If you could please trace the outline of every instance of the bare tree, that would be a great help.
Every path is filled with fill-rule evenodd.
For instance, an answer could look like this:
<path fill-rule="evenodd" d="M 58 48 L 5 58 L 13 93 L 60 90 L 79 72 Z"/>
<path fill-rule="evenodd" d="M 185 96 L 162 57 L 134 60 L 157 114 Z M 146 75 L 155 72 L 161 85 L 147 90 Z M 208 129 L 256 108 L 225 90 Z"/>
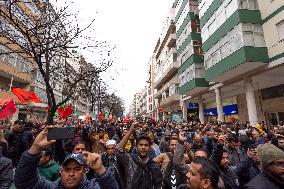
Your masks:
<path fill-rule="evenodd" d="M 108 112 L 112 115 L 117 117 L 119 116 L 125 111 L 124 102 L 122 99 L 113 93 L 111 94 L 107 94 L 105 95 L 103 100 L 102 101 L 102 108 Z"/>
<path fill-rule="evenodd" d="M 88 79 L 93 78 L 111 66 L 113 62 L 111 53 L 114 48 L 109 45 L 104 41 L 102 42 L 94 40 L 92 36 L 94 32 L 92 28 L 94 19 L 85 27 L 80 27 L 78 23 L 77 14 L 69 11 L 70 5 L 66 3 L 61 7 L 52 4 L 47 0 L 43 4 L 42 1 L 22 0 L 0 0 L 0 35 L 6 38 L 4 45 L 10 49 L 0 54 L 10 54 L 15 53 L 20 54 L 28 59 L 35 65 L 35 69 L 39 71 L 43 78 L 45 85 L 47 96 L 47 101 L 49 108 L 47 122 L 51 123 L 54 115 L 58 107 L 65 103 L 71 98 L 79 94 Z M 96 53 L 94 56 L 100 57 L 92 65 L 88 64 L 82 64 L 79 70 L 74 69 L 68 61 L 73 57 L 72 49 L 84 49 Z M 54 93 L 54 85 L 58 82 L 64 83 L 64 98 L 59 102 L 56 101 Z M 26 6 L 29 11 L 22 9 Z M 26 15 L 24 12 L 30 12 Z"/>

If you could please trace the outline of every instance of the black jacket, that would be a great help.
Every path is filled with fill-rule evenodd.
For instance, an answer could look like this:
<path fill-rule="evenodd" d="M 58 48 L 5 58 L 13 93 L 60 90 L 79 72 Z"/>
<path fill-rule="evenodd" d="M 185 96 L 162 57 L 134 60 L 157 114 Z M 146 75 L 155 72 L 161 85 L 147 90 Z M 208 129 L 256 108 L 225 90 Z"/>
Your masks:
<path fill-rule="evenodd" d="M 238 164 L 236 168 L 236 172 L 240 180 L 240 186 L 244 186 L 246 184 L 256 176 L 261 173 L 261 170 L 258 168 L 253 160 L 247 156 L 246 157 L 242 159 L 240 163 Z"/>
<path fill-rule="evenodd" d="M 234 167 L 231 166 L 227 169 L 225 169 L 220 166 L 223 154 L 223 145 L 219 144 L 215 146 L 212 152 L 211 159 L 219 166 L 220 170 L 220 175 L 224 183 L 226 189 L 238 189 L 240 185 L 239 183 L 239 179 L 235 171 L 236 171 Z"/>
<path fill-rule="evenodd" d="M 279 180 L 270 174 L 268 172 L 264 171 L 257 176 L 252 179 L 249 183 L 245 185 L 245 189 L 283 189 L 284 187 L 284 182 Z"/>
<path fill-rule="evenodd" d="M 2 149 L 0 146 L 0 188 L 3 189 L 9 189 L 13 181 L 13 171 L 12 160 L 5 157 L 3 157 L 2 153 Z"/>
<path fill-rule="evenodd" d="M 117 160 L 119 171 L 119 173 L 122 178 L 123 188 L 128 189 L 161 189 L 162 185 L 162 173 L 158 165 L 151 159 L 149 159 L 147 163 L 143 163 L 139 157 L 138 155 L 129 154 L 124 151 L 125 150 L 119 149 L 117 155 Z"/>

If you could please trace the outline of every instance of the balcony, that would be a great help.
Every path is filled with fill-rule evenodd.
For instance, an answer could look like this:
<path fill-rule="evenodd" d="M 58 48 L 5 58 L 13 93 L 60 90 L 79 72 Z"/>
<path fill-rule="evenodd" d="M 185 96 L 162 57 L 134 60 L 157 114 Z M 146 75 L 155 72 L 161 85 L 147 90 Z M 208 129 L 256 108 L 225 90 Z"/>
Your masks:
<path fill-rule="evenodd" d="M 228 32 L 226 34 L 222 25 L 218 30 L 222 29 L 223 34 L 221 36 L 224 36 L 218 40 L 214 45 L 207 43 L 204 47 L 208 49 L 204 54 L 205 64 L 205 76 L 206 80 L 210 81 L 219 82 L 223 82 L 245 74 L 250 74 L 259 68 L 267 64 L 269 61 L 267 50 L 263 34 L 262 26 L 260 24 L 248 23 L 239 23 L 239 24 L 231 26 L 232 29 Z M 248 17 L 252 12 L 244 12 L 239 10 L 242 15 Z M 210 37 L 207 41 L 212 39 Z"/>
<path fill-rule="evenodd" d="M 179 91 L 181 95 L 185 95 L 192 96 L 197 94 L 203 90 L 209 87 L 209 82 L 204 79 L 205 75 L 205 72 L 203 63 L 204 62 L 200 61 L 204 59 L 199 56 L 193 56 L 179 68 L 180 87 L 180 91 Z"/>
<path fill-rule="evenodd" d="M 165 21 L 164 21 L 161 33 L 161 35 L 159 38 L 157 45 L 155 49 L 156 58 L 158 59 L 158 58 L 163 50 L 165 46 L 172 47 L 175 45 L 176 37 L 176 31 L 174 15 L 175 13 L 175 9 L 171 9 L 169 14 Z"/>
<path fill-rule="evenodd" d="M 23 83 L 24 84 L 28 84 L 32 82 L 32 75 L 31 73 L 23 72 L 16 68 L 8 64 L 3 62 L 1 58 L 0 59 L 0 75 L 3 77 L 10 79 L 12 77 L 14 77 L 13 82 Z"/>
<path fill-rule="evenodd" d="M 177 73 L 178 69 L 178 65 L 176 61 L 176 56 L 175 49 L 172 49 L 165 61 L 161 63 L 163 67 L 163 72 L 160 77 L 156 80 L 154 84 L 154 88 L 159 89 L 161 88 L 163 84 L 167 82 L 173 75 Z"/>
<path fill-rule="evenodd" d="M 165 91 L 171 86 L 174 84 L 180 83 L 179 82 L 179 78 L 177 74 L 175 77 L 174 77 L 168 82 L 159 90 L 157 92 L 155 95 L 155 98 L 160 98 L 160 97 L 164 91 Z"/>
<path fill-rule="evenodd" d="M 162 100 L 160 103 L 160 107 L 165 108 L 169 106 L 177 103 L 179 104 L 179 102 L 180 98 L 178 94 L 176 94 L 174 95 Z"/>

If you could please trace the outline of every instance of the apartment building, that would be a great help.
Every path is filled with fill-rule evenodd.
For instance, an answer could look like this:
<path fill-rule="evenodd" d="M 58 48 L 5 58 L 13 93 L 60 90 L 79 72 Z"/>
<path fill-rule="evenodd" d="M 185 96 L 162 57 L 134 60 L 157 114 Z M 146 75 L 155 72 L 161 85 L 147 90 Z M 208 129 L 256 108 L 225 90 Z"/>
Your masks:
<path fill-rule="evenodd" d="M 140 116 L 140 97 L 142 95 L 138 92 L 134 94 L 134 97 L 132 102 L 130 106 L 130 110 L 129 113 L 130 117 L 135 118 Z"/>
<path fill-rule="evenodd" d="M 27 54 L 23 53 L 7 53 L 10 52 L 22 51 L 21 46 L 25 44 L 25 39 L 12 23 L 11 23 L 5 18 L 5 14 L 1 14 L 0 19 L 0 51 L 3 55 L 0 55 L 0 97 L 3 98 L 9 96 L 13 97 L 17 105 L 17 113 L 13 114 L 12 121 L 14 121 L 17 119 L 26 119 L 29 113 L 24 106 L 20 104 L 17 98 L 10 91 L 12 87 L 17 87 L 29 90 L 34 81 L 34 80 L 37 75 L 36 64 Z M 40 11 L 37 9 L 37 5 L 31 1 L 27 3 L 20 2 L 14 3 L 11 8 L 17 22 L 20 22 L 21 20 L 25 20 L 22 27 L 30 28 L 34 25 L 32 18 L 33 13 L 37 15 Z M 41 103 L 29 103 L 28 106 L 34 114 L 44 114 L 47 106 Z M 0 1 L 0 8 L 2 13 L 7 13 L 9 1 Z M 13 41 L 17 35 L 18 39 L 16 43 Z M 39 117 L 43 118 L 44 116 Z"/>
<path fill-rule="evenodd" d="M 146 117 L 147 115 L 147 95 L 148 97 L 147 92 L 147 86 L 145 86 L 144 89 L 141 90 L 139 100 L 139 105 L 140 113 L 139 115 L 143 117 Z"/>
<path fill-rule="evenodd" d="M 204 54 L 205 80 L 209 82 L 208 88 L 196 93 L 190 93 L 189 99 L 194 102 L 198 102 L 204 114 L 206 120 L 230 121 L 237 119 L 244 121 L 249 120 L 252 126 L 258 122 L 263 121 L 273 124 L 283 120 L 283 85 L 284 81 L 283 72 L 283 24 L 283 5 L 284 1 L 231 0 L 220 1 L 206 0 L 199 0 L 199 13 L 203 52 Z"/>
<path fill-rule="evenodd" d="M 22 52 L 20 53 L 12 53 L 0 55 L 0 97 L 3 98 L 7 96 L 13 96 L 17 104 L 17 113 L 13 116 L 12 120 L 20 119 L 24 120 L 28 118 L 31 110 L 38 120 L 44 120 L 47 114 L 47 98 L 44 79 L 37 68 L 37 64 L 27 54 L 23 53 L 21 46 L 26 44 L 26 38 L 16 29 L 15 25 L 10 22 L 5 17 L 5 13 L 9 7 L 9 1 L 0 1 L 1 16 L 0 17 L 0 53 L 15 52 Z M 12 13 L 15 15 L 15 21 L 18 25 L 22 25 L 22 27 L 31 28 L 35 27 L 35 22 L 34 18 L 42 14 L 42 7 L 46 1 L 43 0 L 39 1 L 27 0 L 29 1 L 18 1 L 11 6 Z M 29 111 L 21 104 L 19 103 L 17 99 L 10 91 L 11 87 L 17 87 L 33 91 L 39 96 L 41 103 L 29 103 L 27 107 L 30 107 Z M 63 97 L 63 77 L 59 76 L 55 78 L 50 83 L 54 90 L 53 90 L 56 102 L 60 102 Z M 86 113 L 88 109 L 86 99 L 78 99 L 75 104 L 75 107 L 78 112 Z M 71 69 L 77 70 L 81 63 L 83 58 L 80 55 L 79 58 L 68 62 L 74 63 L 74 68 L 69 64 Z M 51 64 L 60 62 L 65 66 L 66 58 L 57 56 L 59 57 L 52 57 Z M 50 14 L 55 14 L 51 6 L 50 10 Z M 54 30 L 57 32 L 58 28 L 54 26 Z M 16 42 L 15 39 L 19 39 Z M 42 57 L 42 58 L 44 62 L 44 57 Z"/>
<path fill-rule="evenodd" d="M 156 120 L 171 120 L 178 119 L 182 115 L 180 106 L 179 89 L 178 66 L 177 60 L 176 37 L 175 14 L 175 8 L 172 6 L 167 17 L 163 24 L 162 31 L 160 36 L 157 42 L 153 53 L 154 63 L 153 71 L 154 73 L 154 82 L 153 86 L 155 90 L 154 93 L 156 109 Z"/>
<path fill-rule="evenodd" d="M 193 95 L 197 96 L 203 90 L 208 88 L 209 84 L 205 79 L 204 63 L 204 58 L 203 56 L 201 35 L 200 22 L 198 14 L 198 2 L 193 0 L 177 0 L 174 5 L 176 10 L 175 21 L 176 19 L 177 55 L 177 62 L 179 66 L 178 70 L 180 87 L 180 97 L 181 101 L 180 104 L 182 108 L 183 112 L 183 119 L 187 120 L 195 116 L 196 118 L 198 115 L 195 109 L 191 109 L 189 98 Z M 200 118 L 202 121 L 203 119 L 201 116 Z M 201 112 L 203 111 L 200 107 Z M 202 113 L 199 115 L 203 115 Z"/>

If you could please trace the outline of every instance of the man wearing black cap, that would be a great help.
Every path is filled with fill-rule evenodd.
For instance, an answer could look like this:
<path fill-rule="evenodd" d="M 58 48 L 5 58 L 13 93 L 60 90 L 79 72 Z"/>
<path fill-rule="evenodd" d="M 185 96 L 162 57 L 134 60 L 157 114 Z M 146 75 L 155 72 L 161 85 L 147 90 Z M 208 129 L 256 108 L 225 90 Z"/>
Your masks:
<path fill-rule="evenodd" d="M 118 189 L 117 183 L 115 179 L 112 175 L 110 171 L 106 170 L 102 163 L 100 155 L 95 153 L 83 152 L 83 154 L 71 154 L 66 157 L 63 163 L 61 171 L 61 177 L 57 181 L 53 182 L 48 181 L 42 177 L 40 177 L 38 173 L 37 166 L 41 156 L 41 152 L 55 142 L 54 140 L 50 141 L 47 140 L 48 128 L 52 127 L 46 127 L 36 138 L 31 148 L 23 153 L 18 165 L 14 179 L 16 187 L 20 189 L 38 189 L 43 188 L 53 189 L 57 188 L 68 189 Z M 85 175 L 87 167 L 91 168 L 97 173 L 98 177 L 88 181 Z"/>

